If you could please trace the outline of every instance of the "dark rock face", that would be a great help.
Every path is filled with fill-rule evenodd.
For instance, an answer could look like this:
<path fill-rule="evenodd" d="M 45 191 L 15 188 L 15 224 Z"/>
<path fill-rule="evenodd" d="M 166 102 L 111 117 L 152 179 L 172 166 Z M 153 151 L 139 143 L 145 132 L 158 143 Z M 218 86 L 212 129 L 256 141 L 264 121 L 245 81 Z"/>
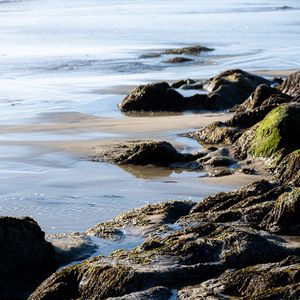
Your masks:
<path fill-rule="evenodd" d="M 273 208 L 265 218 L 262 224 L 268 231 L 273 232 L 284 234 L 293 235 L 300 235 L 300 188 L 295 188 L 291 191 L 283 194 L 277 199 Z"/>
<path fill-rule="evenodd" d="M 170 88 L 169 84 L 165 82 L 158 83 L 145 85 L 140 86 L 135 89 L 121 102 L 119 106 L 122 111 L 172 111 L 181 110 L 185 105 L 183 96 L 174 90 Z"/>
<path fill-rule="evenodd" d="M 299 71 L 292 74 L 284 81 L 280 87 L 280 89 L 282 92 L 283 93 L 293 97 L 300 95 L 300 71 Z"/>
<path fill-rule="evenodd" d="M 182 87 L 183 85 L 187 85 L 194 84 L 195 82 L 195 81 L 191 79 L 188 79 L 184 80 L 180 80 L 175 82 L 171 85 L 171 89 L 172 88 L 176 89 Z"/>
<path fill-rule="evenodd" d="M 123 99 L 119 106 L 122 111 L 172 111 L 195 110 L 222 110 L 230 108 L 243 102 L 255 89 L 259 84 L 270 84 L 269 81 L 261 77 L 239 70 L 230 70 L 220 74 L 217 76 L 210 79 L 207 85 L 208 95 L 204 94 L 197 94 L 191 97 L 184 97 L 171 88 L 168 83 L 164 82 L 153 84 L 139 86 Z"/>
<path fill-rule="evenodd" d="M 147 165 L 151 164 L 164 166 L 168 166 L 172 163 L 179 162 L 185 162 L 194 160 L 198 157 L 191 155 L 185 155 L 178 152 L 170 143 L 161 141 L 130 141 L 132 142 L 123 143 L 109 146 L 102 150 L 99 150 L 99 153 L 91 158 L 95 161 L 105 161 L 120 164 L 126 164 Z"/>
<path fill-rule="evenodd" d="M 25 299 L 27 295 L 31 292 L 48 276 L 56 269 L 57 265 L 55 261 L 55 255 L 54 250 L 51 244 L 45 241 L 44 234 L 36 222 L 29 218 L 22 218 L 0 217 L 0 243 L 1 247 L 0 270 L 0 299 Z"/>
<path fill-rule="evenodd" d="M 282 183 L 288 184 L 300 187 L 300 151 L 298 150 L 297 150 L 289 154 L 281 161 L 277 167 L 274 172 L 275 178 L 281 182 Z"/>
<path fill-rule="evenodd" d="M 248 299 L 253 299 L 257 300 L 261 299 L 299 299 L 300 295 L 299 273 L 300 263 L 299 257 L 291 256 L 280 262 L 267 264 L 261 264 L 235 271 L 234 270 L 228 271 L 218 278 L 204 282 L 200 285 L 187 287 L 179 291 L 179 300 L 198 299 L 225 299 L 229 298 Z"/>
<path fill-rule="evenodd" d="M 209 96 L 210 100 L 220 109 L 227 109 L 232 107 L 245 101 L 256 88 L 258 85 L 265 84 L 270 85 L 270 82 L 266 79 L 243 71 L 238 69 L 233 70 L 229 70 L 221 73 L 217 76 L 210 79 L 210 82 L 208 86 Z"/>

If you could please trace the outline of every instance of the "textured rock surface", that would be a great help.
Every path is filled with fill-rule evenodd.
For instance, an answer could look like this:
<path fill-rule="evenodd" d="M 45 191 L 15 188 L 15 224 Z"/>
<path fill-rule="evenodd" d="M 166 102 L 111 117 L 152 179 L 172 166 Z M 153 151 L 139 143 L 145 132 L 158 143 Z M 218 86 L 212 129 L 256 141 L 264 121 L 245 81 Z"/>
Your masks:
<path fill-rule="evenodd" d="M 187 287 L 179 291 L 179 300 L 187 300 L 191 299 L 196 300 L 213 299 L 211 300 L 224 299 L 251 299 L 255 300 L 264 299 L 299 299 L 300 295 L 300 285 L 299 281 L 300 271 L 300 258 L 291 256 L 280 262 L 276 263 L 256 265 L 236 271 L 227 271 L 217 279 L 207 281 L 198 286 L 193 286 Z"/>
<path fill-rule="evenodd" d="M 56 269 L 57 265 L 55 259 L 55 255 L 54 250 L 51 244 L 45 241 L 44 234 L 36 222 L 30 218 L 22 218 L 0 217 L 0 292 L 0 299 L 25 299 L 27 295 L 31 292 L 48 276 Z"/>
<path fill-rule="evenodd" d="M 299 96 L 300 94 L 300 71 L 299 71 L 292 74 L 284 81 L 280 87 L 280 90 L 284 93 L 293 97 Z"/>

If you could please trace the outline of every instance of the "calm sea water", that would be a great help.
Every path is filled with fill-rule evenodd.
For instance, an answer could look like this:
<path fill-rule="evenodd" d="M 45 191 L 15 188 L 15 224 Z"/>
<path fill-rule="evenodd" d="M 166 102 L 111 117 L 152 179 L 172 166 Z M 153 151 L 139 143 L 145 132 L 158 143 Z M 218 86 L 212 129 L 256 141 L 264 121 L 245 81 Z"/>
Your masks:
<path fill-rule="evenodd" d="M 300 4 L 298 0 L 233 1 L 217 0 L 154 1 L 100 0 L 25 0 L 21 1 L 0 1 L 0 122 L 1 126 L 0 149 L 0 213 L 4 215 L 30 215 L 37 219 L 47 232 L 83 230 L 99 221 L 109 219 L 122 210 L 149 202 L 173 198 L 188 198 L 197 199 L 219 189 L 215 187 L 201 187 L 193 182 L 198 174 L 168 174 L 176 180 L 170 189 L 170 183 L 156 179 L 142 179 L 113 166 L 94 164 L 68 155 L 26 145 L 27 140 L 53 140 L 62 138 L 49 133 L 9 133 L 5 130 L 15 125 L 45 123 L 47 114 L 73 112 L 106 117 L 123 118 L 116 106 L 122 97 L 117 91 L 119 86 L 133 85 L 161 79 L 206 78 L 228 68 L 242 68 L 249 71 L 300 68 Z M 200 44 L 216 49 L 198 57 L 196 63 L 179 66 L 165 64 L 166 57 L 152 58 L 140 58 L 145 54 L 169 48 L 186 46 Z M 81 139 L 98 138 L 92 134 L 83 137 L 81 132 L 76 132 L 64 139 Z"/>

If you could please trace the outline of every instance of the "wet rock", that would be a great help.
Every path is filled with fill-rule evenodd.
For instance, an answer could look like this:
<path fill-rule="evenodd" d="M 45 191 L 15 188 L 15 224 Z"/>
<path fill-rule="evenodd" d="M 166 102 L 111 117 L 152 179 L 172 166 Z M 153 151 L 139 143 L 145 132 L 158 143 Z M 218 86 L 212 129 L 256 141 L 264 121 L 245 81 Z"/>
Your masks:
<path fill-rule="evenodd" d="M 215 169 L 208 173 L 208 176 L 211 177 L 220 177 L 232 175 L 234 174 L 234 170 L 226 168 L 221 168 L 223 169 Z"/>
<path fill-rule="evenodd" d="M 155 287 L 144 291 L 128 294 L 124 296 L 120 297 L 107 298 L 107 300 L 135 300 L 139 299 L 148 300 L 169 300 L 172 295 L 172 293 L 169 288 L 163 287 Z"/>
<path fill-rule="evenodd" d="M 238 104 L 240 104 L 248 98 L 258 85 L 265 84 L 270 85 L 270 82 L 268 80 L 256 75 L 254 75 L 238 69 L 233 70 L 229 70 L 221 73 L 215 77 L 211 78 L 207 88 L 209 92 L 209 97 L 210 101 L 215 108 L 222 109 L 226 109 L 231 108 Z"/>
<path fill-rule="evenodd" d="M 21 299 L 25 299 L 28 294 L 34 290 L 37 286 L 57 268 L 57 263 L 55 260 L 55 254 L 52 245 L 45 240 L 44 233 L 33 219 L 27 217 L 24 218 L 0 217 L 0 251 L 1 255 L 0 262 L 0 298 L 4 300 Z"/>
<path fill-rule="evenodd" d="M 167 63 L 174 64 L 180 63 L 193 62 L 194 60 L 189 58 L 183 57 L 175 57 L 173 58 L 169 59 L 165 62 Z"/>
<path fill-rule="evenodd" d="M 299 257 L 291 256 L 280 262 L 265 264 L 260 264 L 255 266 L 251 266 L 240 270 L 228 270 L 218 278 L 207 281 L 197 286 L 190 286 L 183 289 L 178 292 L 178 297 L 180 300 L 197 299 L 248 299 L 253 299 L 257 300 L 261 299 L 299 299 L 300 295 L 299 273 L 300 265 L 300 261 Z"/>
<path fill-rule="evenodd" d="M 205 85 L 201 82 L 194 82 L 196 83 L 185 84 L 181 86 L 181 89 L 186 90 L 202 90 L 204 86 Z"/>
<path fill-rule="evenodd" d="M 154 141 L 150 140 L 148 141 L 132 141 L 124 143 L 110 145 L 104 148 L 99 148 L 99 151 L 95 151 L 95 154 L 90 158 L 94 161 L 102 161 L 120 164 L 150 165 L 150 164 L 162 166 L 168 166 L 173 163 L 184 163 L 195 160 L 199 157 L 195 154 L 182 154 L 177 151 L 170 143 L 162 141 Z"/>
<path fill-rule="evenodd" d="M 209 52 L 214 50 L 214 49 L 203 46 L 197 45 L 196 46 L 184 47 L 183 48 L 171 49 L 165 51 L 164 54 L 168 54 L 168 55 L 172 54 L 177 55 L 184 55 L 182 54 L 191 55 L 198 55 L 204 52 Z"/>
<path fill-rule="evenodd" d="M 203 163 L 205 165 L 212 167 L 227 167 L 233 165 L 237 163 L 237 161 L 231 158 L 222 156 L 215 156 L 217 157 L 212 157 L 208 160 Z"/>
<path fill-rule="evenodd" d="M 228 268 L 243 268 L 258 263 L 267 263 L 281 260 L 290 255 L 298 255 L 300 248 L 288 248 L 282 243 L 268 235 L 252 229 L 235 226 L 219 226 L 211 224 L 206 224 L 175 232 L 165 236 L 150 236 L 141 246 L 129 251 L 120 250 L 113 253 L 106 258 L 97 257 L 75 266 L 64 269 L 54 274 L 49 278 L 30 296 L 29 300 L 38 299 L 104 299 L 110 297 L 120 297 L 135 292 L 143 291 L 156 286 L 164 286 L 168 288 L 180 288 L 189 284 L 195 284 L 218 276 Z"/>
<path fill-rule="evenodd" d="M 177 89 L 178 88 L 182 87 L 183 85 L 187 85 L 194 84 L 195 82 L 195 81 L 191 79 L 188 79 L 184 80 L 180 80 L 175 82 L 171 84 L 171 88 Z"/>
<path fill-rule="evenodd" d="M 282 105 L 274 109 L 259 123 L 245 132 L 235 143 L 237 157 L 245 157 L 250 156 L 270 159 L 270 166 L 278 164 L 279 161 L 282 156 L 300 148 L 300 139 L 294 138 L 300 134 L 300 108 L 299 104 L 293 103 Z"/>
<path fill-rule="evenodd" d="M 257 173 L 257 171 L 255 169 L 251 168 L 243 168 L 239 171 L 241 172 L 248 175 L 253 175 Z"/>
<path fill-rule="evenodd" d="M 226 124 L 222 122 L 215 122 L 195 132 L 189 133 L 188 136 L 195 139 L 200 143 L 209 144 L 219 144 L 228 145 L 232 144 L 238 139 L 241 134 L 241 133 L 238 129 L 231 127 L 226 126 Z"/>
<path fill-rule="evenodd" d="M 293 97 L 300 95 L 300 71 L 299 71 L 292 74 L 283 82 L 279 88 L 281 91 L 283 93 Z"/>
<path fill-rule="evenodd" d="M 275 170 L 274 173 L 275 178 L 281 182 L 282 183 L 288 184 L 296 186 L 300 186 L 300 150 L 296 150 L 285 157 L 279 164 Z"/>
<path fill-rule="evenodd" d="M 293 190 L 285 193 L 280 196 L 275 203 L 273 208 L 265 218 L 262 224 L 262 227 L 265 227 L 268 231 L 282 234 L 291 235 L 300 235 L 300 188 L 294 188 Z"/>
<path fill-rule="evenodd" d="M 110 236 L 108 235 L 103 235 L 103 232 L 113 232 L 120 229 L 128 227 L 139 227 L 139 229 L 144 236 L 156 229 L 160 226 L 164 224 L 170 224 L 174 223 L 181 217 L 189 213 L 191 209 L 196 203 L 189 201 L 170 201 L 156 204 L 152 204 L 124 213 L 122 213 L 112 221 L 97 224 L 96 226 L 92 228 L 87 231 L 88 234 L 100 237 L 114 239 L 115 234 Z"/>
<path fill-rule="evenodd" d="M 121 103 L 119 104 L 119 108 L 123 111 L 174 111 L 181 110 L 185 105 L 184 97 L 169 86 L 169 84 L 165 82 L 158 83 L 150 84 L 146 85 L 142 85 L 133 90 L 129 95 L 125 97 Z"/>
<path fill-rule="evenodd" d="M 78 261 L 89 258 L 99 247 L 92 241 L 90 237 L 83 233 L 72 233 L 68 234 L 59 234 L 46 236 L 53 246 L 56 254 L 56 261 L 58 261 L 60 265 L 65 265 L 74 261 Z"/>

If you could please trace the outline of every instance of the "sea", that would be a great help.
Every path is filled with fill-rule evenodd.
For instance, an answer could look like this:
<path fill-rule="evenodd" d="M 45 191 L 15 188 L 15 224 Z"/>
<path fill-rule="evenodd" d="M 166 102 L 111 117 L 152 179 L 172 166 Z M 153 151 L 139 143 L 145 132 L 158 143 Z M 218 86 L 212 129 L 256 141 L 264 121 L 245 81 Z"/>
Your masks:
<path fill-rule="evenodd" d="M 117 123 L 140 116 L 122 115 L 117 105 L 131 88 L 137 85 L 164 80 L 171 81 L 189 78 L 206 79 L 226 69 L 239 68 L 252 72 L 282 71 L 300 68 L 300 0 L 184 0 L 109 0 L 0 0 L 0 214 L 12 216 L 30 216 L 36 219 L 46 233 L 58 233 L 83 231 L 99 222 L 111 219 L 123 211 L 150 203 L 173 199 L 180 199 L 200 201 L 206 196 L 216 192 L 233 189 L 233 185 L 218 185 L 201 181 L 202 173 L 163 169 L 149 167 L 145 170 L 130 170 L 104 163 L 92 162 L 86 157 L 52 145 L 75 142 L 86 143 L 92 140 L 109 140 L 127 138 L 126 132 L 108 131 L 103 127 L 89 130 L 74 126 L 69 130 L 68 126 L 79 124 L 82 119 L 111 120 Z M 193 57 L 194 62 L 182 64 L 168 64 L 166 55 L 155 55 L 166 50 L 194 45 L 202 45 L 216 50 Z M 193 141 L 178 138 L 178 142 L 185 144 L 187 150 L 195 150 L 198 146 Z M 174 137 L 178 132 L 166 132 L 165 136 Z"/>

